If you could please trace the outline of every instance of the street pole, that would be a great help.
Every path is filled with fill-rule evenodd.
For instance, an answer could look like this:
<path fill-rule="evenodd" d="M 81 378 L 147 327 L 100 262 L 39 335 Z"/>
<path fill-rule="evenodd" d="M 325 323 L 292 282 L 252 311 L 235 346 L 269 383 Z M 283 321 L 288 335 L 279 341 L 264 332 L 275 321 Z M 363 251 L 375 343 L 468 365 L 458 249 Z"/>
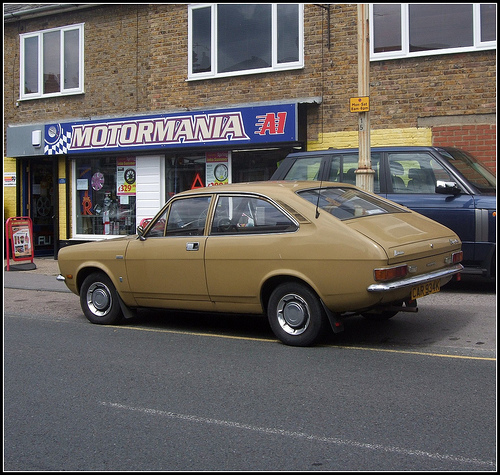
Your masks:
<path fill-rule="evenodd" d="M 358 129 L 359 151 L 358 168 L 356 171 L 356 185 L 364 190 L 374 192 L 374 171 L 371 167 L 370 140 L 370 112 L 369 111 L 362 111 L 358 113 Z M 369 98 L 369 8 L 369 4 L 358 4 L 358 96 Z"/>

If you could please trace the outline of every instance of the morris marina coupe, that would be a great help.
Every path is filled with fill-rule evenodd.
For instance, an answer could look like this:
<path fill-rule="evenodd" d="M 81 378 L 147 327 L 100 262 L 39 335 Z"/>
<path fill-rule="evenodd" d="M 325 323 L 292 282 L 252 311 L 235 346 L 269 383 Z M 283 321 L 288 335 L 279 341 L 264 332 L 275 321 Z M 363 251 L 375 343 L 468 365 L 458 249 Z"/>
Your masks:
<path fill-rule="evenodd" d="M 285 344 L 303 346 L 314 344 L 330 326 L 335 333 L 343 329 L 342 319 L 349 314 L 359 314 L 371 319 L 387 319 L 402 311 L 416 311 L 416 299 L 437 291 L 462 270 L 461 242 L 454 232 L 430 219 L 397 204 L 348 184 L 311 182 L 270 181 L 193 189 L 180 193 L 171 198 L 153 219 L 135 235 L 70 246 L 60 249 L 58 257 L 60 274 L 57 278 L 64 281 L 69 289 L 79 296 L 83 312 L 92 323 L 115 324 L 141 307 L 247 314 L 266 314 L 274 334 Z"/>

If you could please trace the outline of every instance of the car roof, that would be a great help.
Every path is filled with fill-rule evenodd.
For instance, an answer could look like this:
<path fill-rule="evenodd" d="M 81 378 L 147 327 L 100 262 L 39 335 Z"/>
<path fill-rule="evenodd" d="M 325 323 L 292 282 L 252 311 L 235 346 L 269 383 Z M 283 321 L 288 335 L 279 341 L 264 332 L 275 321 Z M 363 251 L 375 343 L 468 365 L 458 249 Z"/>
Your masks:
<path fill-rule="evenodd" d="M 290 157 L 294 157 L 306 155 L 309 156 L 314 155 L 337 154 L 346 153 L 350 153 L 358 151 L 358 147 L 354 147 L 350 148 L 331 148 L 323 150 L 308 151 L 294 152 L 287 155 Z M 446 149 L 446 147 L 422 146 L 379 146 L 377 147 L 371 147 L 370 150 L 375 152 L 392 151 L 411 151 L 438 150 L 439 148 Z"/>
<path fill-rule="evenodd" d="M 323 187 L 355 188 L 355 186 L 346 183 L 319 181 L 300 181 L 285 180 L 281 181 L 262 181 L 227 184 L 187 190 L 180 193 L 174 196 L 182 196 L 203 193 L 253 193 L 266 195 L 268 194 L 276 195 L 287 194 L 305 189 Z"/>

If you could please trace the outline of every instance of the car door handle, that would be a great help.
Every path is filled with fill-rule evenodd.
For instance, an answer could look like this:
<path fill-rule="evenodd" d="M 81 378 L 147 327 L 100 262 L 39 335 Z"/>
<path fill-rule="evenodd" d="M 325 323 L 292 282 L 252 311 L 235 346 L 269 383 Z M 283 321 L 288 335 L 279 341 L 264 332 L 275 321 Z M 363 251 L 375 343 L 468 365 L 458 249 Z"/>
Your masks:
<path fill-rule="evenodd" d="M 189 242 L 187 243 L 186 244 L 186 250 L 189 251 L 198 251 L 199 249 L 199 242 Z"/>

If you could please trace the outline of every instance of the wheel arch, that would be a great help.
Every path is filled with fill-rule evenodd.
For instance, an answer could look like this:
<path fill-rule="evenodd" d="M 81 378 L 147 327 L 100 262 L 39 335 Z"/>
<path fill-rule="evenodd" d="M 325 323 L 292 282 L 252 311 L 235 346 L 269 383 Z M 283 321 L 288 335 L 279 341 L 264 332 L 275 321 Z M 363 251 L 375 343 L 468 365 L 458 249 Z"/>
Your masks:
<path fill-rule="evenodd" d="M 106 275 L 111 281 L 116 289 L 117 289 L 116 283 L 114 281 L 110 272 L 108 272 L 103 268 L 96 265 L 89 265 L 78 270 L 76 278 L 76 286 L 79 296 L 80 294 L 82 285 L 87 276 L 95 272 L 100 272 Z M 118 289 L 117 292 L 118 294 Z"/>
<path fill-rule="evenodd" d="M 284 274 L 280 274 L 268 278 L 264 283 L 261 288 L 261 304 L 265 314 L 267 310 L 270 297 L 274 289 L 279 285 L 285 283 L 293 282 L 305 285 L 312 291 L 322 300 L 316 289 L 305 279 L 295 275 Z"/>

